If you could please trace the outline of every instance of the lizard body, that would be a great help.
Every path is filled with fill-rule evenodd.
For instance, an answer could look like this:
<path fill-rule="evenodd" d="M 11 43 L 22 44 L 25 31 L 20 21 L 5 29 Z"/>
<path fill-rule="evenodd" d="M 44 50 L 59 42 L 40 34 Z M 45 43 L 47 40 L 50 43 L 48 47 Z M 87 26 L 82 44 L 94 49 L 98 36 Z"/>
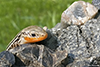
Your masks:
<path fill-rule="evenodd" d="M 20 45 L 29 43 L 33 43 L 41 41 L 47 38 L 48 35 L 45 30 L 40 27 L 36 26 L 30 26 L 28 27 L 27 27 L 17 34 L 14 39 L 10 42 L 6 50 L 8 51 L 9 50 Z"/>

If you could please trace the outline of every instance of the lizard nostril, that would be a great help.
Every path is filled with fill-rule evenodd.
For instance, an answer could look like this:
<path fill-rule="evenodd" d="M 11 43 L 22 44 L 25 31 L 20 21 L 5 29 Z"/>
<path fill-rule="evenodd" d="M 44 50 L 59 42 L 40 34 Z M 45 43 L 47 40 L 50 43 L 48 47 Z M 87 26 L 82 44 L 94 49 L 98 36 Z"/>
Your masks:
<path fill-rule="evenodd" d="M 37 35 L 33 34 L 31 35 L 34 37 Z"/>

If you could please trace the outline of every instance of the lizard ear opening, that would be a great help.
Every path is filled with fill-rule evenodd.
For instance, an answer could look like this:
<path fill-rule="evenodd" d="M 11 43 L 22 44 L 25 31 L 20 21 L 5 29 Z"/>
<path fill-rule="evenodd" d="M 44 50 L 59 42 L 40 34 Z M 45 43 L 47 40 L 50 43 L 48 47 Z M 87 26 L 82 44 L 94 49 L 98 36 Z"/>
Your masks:
<path fill-rule="evenodd" d="M 34 37 L 37 36 L 35 34 L 31 34 L 33 38 Z"/>

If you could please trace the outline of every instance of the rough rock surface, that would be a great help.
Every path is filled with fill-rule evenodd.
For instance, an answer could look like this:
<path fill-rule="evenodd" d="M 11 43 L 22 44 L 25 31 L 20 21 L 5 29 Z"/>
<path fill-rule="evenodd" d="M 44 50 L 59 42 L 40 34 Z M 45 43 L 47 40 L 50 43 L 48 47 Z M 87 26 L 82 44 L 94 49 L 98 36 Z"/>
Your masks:
<path fill-rule="evenodd" d="M 92 19 L 90 20 L 83 25 L 78 26 L 76 25 L 70 25 L 66 28 L 61 29 L 60 27 L 59 29 L 55 27 L 56 28 L 52 28 L 52 32 L 58 37 L 58 41 L 60 46 L 56 49 L 58 50 L 67 50 L 68 52 L 68 56 L 66 60 L 66 67 L 76 67 L 74 66 L 79 67 L 89 67 L 94 66 L 90 63 L 92 63 L 94 58 L 99 57 L 100 57 L 100 21 L 99 21 L 96 19 Z M 96 66 L 100 66 L 100 64 L 98 65 L 94 65 Z M 56 31 L 58 32 L 55 32 Z"/>
<path fill-rule="evenodd" d="M 5 51 L 5 52 L 0 53 L 0 64 L 1 66 L 7 65 L 11 67 L 46 67 L 100 67 L 100 32 L 100 12 L 97 13 L 99 14 L 95 16 L 95 14 L 96 14 L 98 10 L 92 5 L 88 3 L 86 3 L 82 1 L 78 1 L 73 4 L 65 11 L 64 11 L 62 15 L 63 15 L 61 19 L 61 23 L 59 23 L 53 28 L 49 30 L 47 28 L 48 38 L 45 40 L 37 43 L 31 44 L 24 44 L 13 49 L 12 49 L 8 52 Z M 77 23 L 71 22 L 69 20 L 73 21 L 77 21 Z M 70 14 L 68 19 L 65 18 L 67 18 L 67 14 Z M 91 11 L 87 11 L 90 9 L 91 9 Z M 71 9 L 72 9 L 72 11 L 68 10 Z M 71 6 L 75 5 L 74 6 L 74 7 Z M 87 12 L 84 11 L 86 10 Z M 93 18 L 94 15 L 95 17 Z M 13 53 L 14 55 L 11 54 Z M 13 60 L 10 59 L 12 58 Z M 77 12 L 78 10 L 78 14 Z M 80 19 L 81 17 L 81 21 Z M 84 23 L 83 21 L 84 19 Z M 6 67 L 8 66 L 4 66 Z M 95 10 L 97 11 L 94 11 Z M 9 53 L 10 52 L 12 53 Z"/>
<path fill-rule="evenodd" d="M 62 13 L 61 22 L 65 24 L 63 25 L 68 24 L 72 24 L 81 25 L 88 21 L 90 19 L 94 17 L 98 11 L 97 8 L 92 5 L 92 4 L 84 2 L 85 1 L 78 1 L 76 2 L 75 2 L 67 9 Z"/>
<path fill-rule="evenodd" d="M 0 53 L 0 67 L 11 67 L 15 62 L 15 58 L 13 54 L 7 51 L 4 51 Z"/>
<path fill-rule="evenodd" d="M 93 0 L 92 3 L 94 6 L 98 8 L 99 11 L 100 9 L 100 0 Z"/>
<path fill-rule="evenodd" d="M 21 66 L 28 66 L 41 67 L 52 67 L 59 66 L 60 65 L 62 60 L 64 60 L 67 56 L 67 51 L 66 50 L 62 51 L 54 51 L 48 48 L 43 45 L 33 44 L 26 44 L 22 45 L 13 49 L 10 50 L 10 52 L 16 55 L 16 57 L 20 59 L 20 61 L 22 61 L 20 64 L 26 64 Z M 20 66 L 22 65 L 19 65 L 19 61 L 17 62 L 12 66 Z"/>

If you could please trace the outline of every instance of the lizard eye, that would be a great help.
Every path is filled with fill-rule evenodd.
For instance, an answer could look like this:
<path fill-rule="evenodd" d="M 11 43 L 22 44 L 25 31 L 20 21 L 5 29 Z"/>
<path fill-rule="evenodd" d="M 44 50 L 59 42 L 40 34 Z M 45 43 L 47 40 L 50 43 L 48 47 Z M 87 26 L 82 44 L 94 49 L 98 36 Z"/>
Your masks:
<path fill-rule="evenodd" d="M 34 34 L 30 34 L 34 37 L 37 35 Z"/>

